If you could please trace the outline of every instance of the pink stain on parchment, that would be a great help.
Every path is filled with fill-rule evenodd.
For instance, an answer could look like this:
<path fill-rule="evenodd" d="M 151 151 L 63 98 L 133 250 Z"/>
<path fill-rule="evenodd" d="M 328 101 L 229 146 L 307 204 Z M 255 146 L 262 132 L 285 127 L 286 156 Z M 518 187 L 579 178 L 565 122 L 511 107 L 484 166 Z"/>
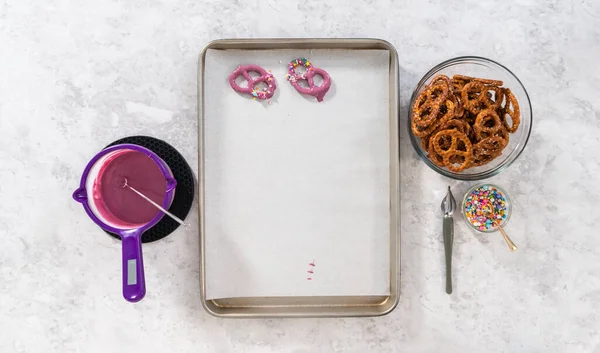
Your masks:
<path fill-rule="evenodd" d="M 307 273 L 309 273 L 307 280 L 312 280 L 312 278 L 314 273 L 314 269 L 316 266 L 314 258 L 312 262 L 307 265 L 309 265 L 309 269 L 308 269 Z"/>

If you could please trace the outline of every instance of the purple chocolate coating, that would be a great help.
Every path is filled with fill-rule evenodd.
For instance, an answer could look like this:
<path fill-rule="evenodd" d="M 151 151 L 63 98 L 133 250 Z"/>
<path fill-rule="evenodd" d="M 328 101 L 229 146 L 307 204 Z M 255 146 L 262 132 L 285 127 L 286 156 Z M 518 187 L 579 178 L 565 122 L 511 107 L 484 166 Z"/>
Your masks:
<path fill-rule="evenodd" d="M 240 65 L 237 69 L 233 71 L 228 80 L 232 88 L 237 92 L 251 95 L 258 99 L 266 100 L 272 98 L 277 87 L 274 76 L 258 65 Z M 248 83 L 248 87 L 240 87 L 235 81 L 239 76 L 243 76 Z M 264 82 L 268 86 L 266 90 L 259 90 L 254 87 L 260 82 Z M 260 74 L 260 76 L 254 79 L 250 77 L 249 72 L 256 72 Z"/>

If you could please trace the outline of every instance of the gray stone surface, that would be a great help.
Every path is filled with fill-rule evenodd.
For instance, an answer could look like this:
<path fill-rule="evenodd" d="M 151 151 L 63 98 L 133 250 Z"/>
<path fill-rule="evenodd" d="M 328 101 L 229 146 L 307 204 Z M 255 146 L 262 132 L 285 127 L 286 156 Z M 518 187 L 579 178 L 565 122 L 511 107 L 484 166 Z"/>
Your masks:
<path fill-rule="evenodd" d="M 592 0 L 495 2 L 491 1 L 358 1 L 350 8 L 341 1 L 320 2 L 135 0 L 131 1 L 3 0 L 0 4 L 0 236 L 0 352 L 438 352 L 600 352 L 600 238 L 597 234 L 600 160 L 600 3 Z M 133 306 L 120 298 L 120 245 L 99 231 L 70 196 L 88 159 L 106 144 L 125 135 L 146 134 L 165 139 L 179 149 L 197 172 L 196 57 L 208 40 L 226 37 L 380 37 L 396 45 L 400 56 L 402 119 L 406 116 L 409 97 L 417 81 L 433 65 L 452 56 L 471 54 L 493 58 L 515 71 L 530 93 L 535 119 L 533 134 L 523 155 L 509 170 L 489 180 L 507 188 L 516 206 L 507 230 L 521 249 L 510 254 L 499 235 L 479 236 L 457 223 L 455 253 L 455 294 L 444 294 L 443 250 L 438 206 L 448 183 L 459 196 L 471 185 L 439 177 L 418 159 L 408 140 L 404 123 L 401 136 L 402 234 L 402 297 L 398 308 L 386 317 L 359 319 L 219 320 L 205 313 L 199 301 L 197 228 L 188 234 L 181 230 L 164 240 L 144 247 L 148 293 L 146 300 Z"/>

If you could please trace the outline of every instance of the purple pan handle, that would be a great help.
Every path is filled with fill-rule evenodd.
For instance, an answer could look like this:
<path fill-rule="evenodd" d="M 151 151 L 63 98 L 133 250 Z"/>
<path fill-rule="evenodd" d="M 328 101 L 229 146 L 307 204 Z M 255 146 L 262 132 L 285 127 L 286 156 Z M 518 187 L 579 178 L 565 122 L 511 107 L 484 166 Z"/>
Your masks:
<path fill-rule="evenodd" d="M 83 187 L 81 187 L 76 190 L 75 191 L 72 196 L 75 201 L 82 203 L 87 201 L 87 192 L 85 188 Z"/>
<path fill-rule="evenodd" d="M 122 239 L 122 256 L 123 278 L 123 295 L 126 300 L 130 302 L 137 302 L 143 299 L 146 293 L 145 280 L 143 264 L 141 236 L 144 230 L 138 229 L 132 229 L 118 232 Z"/>
<path fill-rule="evenodd" d="M 177 182 L 174 178 L 173 178 L 166 178 L 167 187 L 166 192 L 169 192 L 176 188 Z"/>

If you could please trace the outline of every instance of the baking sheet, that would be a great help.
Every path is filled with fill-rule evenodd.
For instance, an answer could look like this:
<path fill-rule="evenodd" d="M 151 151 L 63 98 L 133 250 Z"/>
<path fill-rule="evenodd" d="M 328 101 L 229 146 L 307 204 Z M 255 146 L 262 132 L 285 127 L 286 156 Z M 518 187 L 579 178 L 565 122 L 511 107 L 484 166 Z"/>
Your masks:
<path fill-rule="evenodd" d="M 205 244 L 206 298 L 291 296 L 389 295 L 390 291 L 389 241 L 390 237 L 389 132 L 389 51 L 383 50 L 208 50 L 205 58 L 204 125 L 205 171 Z M 273 71 L 279 88 L 270 105 L 235 93 L 228 84 L 227 77 L 238 65 L 255 63 Z M 298 94 L 284 79 L 288 61 L 297 57 L 308 57 L 314 65 L 328 71 L 334 84 L 323 102 Z"/>

